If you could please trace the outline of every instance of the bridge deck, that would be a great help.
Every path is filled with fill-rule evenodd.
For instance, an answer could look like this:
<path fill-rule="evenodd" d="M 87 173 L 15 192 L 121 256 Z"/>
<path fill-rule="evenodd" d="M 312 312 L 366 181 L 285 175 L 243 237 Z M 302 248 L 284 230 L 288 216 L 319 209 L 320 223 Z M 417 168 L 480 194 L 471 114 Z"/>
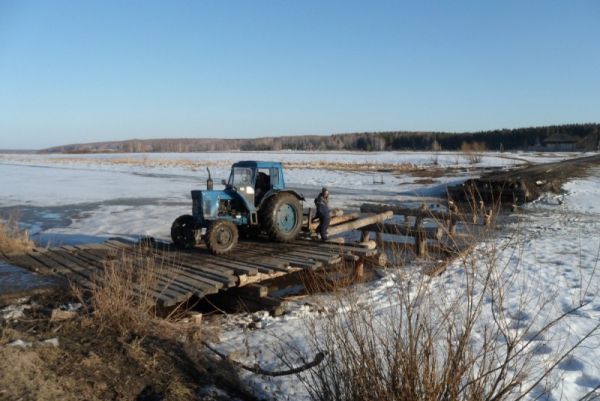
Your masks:
<path fill-rule="evenodd" d="M 86 289 L 93 289 L 112 265 L 120 270 L 129 268 L 130 272 L 153 272 L 150 288 L 142 288 L 161 305 L 170 306 L 186 301 L 194 296 L 199 298 L 233 287 L 239 287 L 302 270 L 314 270 L 339 264 L 346 254 L 366 257 L 376 254 L 377 250 L 348 245 L 339 245 L 308 240 L 297 240 L 291 243 L 281 244 L 258 240 L 242 241 L 230 255 L 214 256 L 203 247 L 187 251 L 175 250 L 169 244 L 153 243 L 145 246 L 120 239 L 113 239 L 101 244 L 92 244 L 51 248 L 37 248 L 29 252 L 17 254 L 0 254 L 9 263 L 41 274 L 57 276 L 67 282 L 72 282 Z M 137 292 L 143 289 L 135 283 L 130 291 Z M 151 263 L 151 270 L 146 270 Z"/>

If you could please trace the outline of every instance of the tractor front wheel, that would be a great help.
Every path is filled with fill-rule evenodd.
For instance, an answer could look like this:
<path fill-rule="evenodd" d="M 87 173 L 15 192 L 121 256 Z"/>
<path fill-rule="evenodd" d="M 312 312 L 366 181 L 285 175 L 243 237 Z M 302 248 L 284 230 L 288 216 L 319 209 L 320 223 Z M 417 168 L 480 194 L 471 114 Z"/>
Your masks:
<path fill-rule="evenodd" d="M 196 244 L 196 242 L 194 230 L 195 226 L 193 217 L 190 215 L 182 215 L 177 218 L 173 223 L 171 229 L 171 236 L 174 244 L 179 248 L 184 249 L 188 249 L 193 248 Z"/>
<path fill-rule="evenodd" d="M 297 197 L 290 193 L 282 192 L 272 196 L 267 200 L 260 213 L 262 227 L 273 240 L 281 242 L 286 242 L 294 240 L 297 236 L 301 228 L 303 213 L 301 204 Z"/>
<path fill-rule="evenodd" d="M 239 235 L 237 226 L 229 220 L 215 220 L 208 228 L 205 238 L 206 245 L 213 254 L 220 255 L 230 252 L 235 246 L 237 244 Z"/>

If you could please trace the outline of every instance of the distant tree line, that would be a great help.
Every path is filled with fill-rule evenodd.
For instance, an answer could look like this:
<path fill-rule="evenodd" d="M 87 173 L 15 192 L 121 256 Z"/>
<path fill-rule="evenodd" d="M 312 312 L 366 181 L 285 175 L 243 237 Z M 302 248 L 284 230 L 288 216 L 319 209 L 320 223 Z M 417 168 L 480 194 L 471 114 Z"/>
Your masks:
<path fill-rule="evenodd" d="M 467 133 L 398 131 L 384 132 L 364 132 L 337 134 L 326 136 L 311 135 L 271 137 L 248 139 L 186 138 L 178 139 L 164 139 L 134 140 L 65 145 L 42 150 L 41 152 L 84 153 L 101 152 L 183 152 L 228 151 L 236 150 L 247 151 L 282 150 L 313 151 L 325 150 L 370 151 L 401 150 L 459 150 L 470 144 L 475 144 L 479 147 L 491 150 L 524 150 L 542 147 L 546 138 L 556 134 L 567 135 L 580 142 L 579 148 L 597 149 L 600 138 L 600 124 L 591 123 L 589 124 L 574 124 L 472 132 Z"/>

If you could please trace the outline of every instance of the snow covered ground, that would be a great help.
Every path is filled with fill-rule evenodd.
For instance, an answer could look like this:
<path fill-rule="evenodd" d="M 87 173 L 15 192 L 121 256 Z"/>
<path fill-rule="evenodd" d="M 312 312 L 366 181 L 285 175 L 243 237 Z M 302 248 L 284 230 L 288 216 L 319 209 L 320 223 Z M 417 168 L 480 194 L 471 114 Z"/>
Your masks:
<path fill-rule="evenodd" d="M 564 400 L 577 400 L 600 387 L 600 335 L 599 331 L 568 357 L 560 360 L 561 356 L 581 338 L 600 324 L 600 266 L 599 262 L 600 244 L 600 169 L 592 172 L 592 176 L 567 183 L 563 195 L 549 195 L 530 205 L 516 218 L 500 229 L 498 234 L 476 248 L 482 255 L 490 250 L 491 245 L 497 250 L 497 264 L 503 278 L 508 282 L 505 305 L 508 326 L 517 333 L 521 330 L 523 336 L 522 345 L 533 338 L 534 333 L 557 316 L 583 305 L 577 312 L 570 314 L 561 322 L 533 340 L 533 374 L 558 361 L 555 371 L 531 392 L 529 399 Z M 323 309 L 342 314 L 342 310 L 330 310 L 336 306 L 335 297 L 325 295 L 294 303 L 286 315 L 277 319 L 261 313 L 246 317 L 246 321 L 237 317 L 231 319 L 229 329 L 221 334 L 221 349 L 248 365 L 258 364 L 267 369 L 276 370 L 285 369 L 279 358 L 288 343 L 305 352 L 307 360 L 316 352 L 311 347 L 310 327 L 329 317 L 320 315 Z M 357 305 L 367 305 L 375 314 L 387 315 L 397 304 L 397 279 L 408 272 L 390 272 L 385 278 L 375 282 L 356 286 L 353 300 L 358 299 Z M 306 390 L 296 377 L 270 378 L 245 373 L 245 378 L 256 391 L 270 399 L 309 399 Z M 465 296 L 467 282 L 464 266 L 458 260 L 447 272 L 429 283 L 432 294 L 443 294 L 446 304 Z M 490 302 L 481 317 L 485 321 L 491 319 Z M 417 281 L 413 271 L 411 279 Z"/>
<path fill-rule="evenodd" d="M 37 241 L 69 244 L 97 241 L 113 236 L 131 236 L 150 235 L 167 239 L 172 219 L 190 210 L 189 190 L 204 187 L 206 176 L 203 163 L 210 164 L 216 182 L 227 176 L 228 167 L 233 161 L 249 159 L 276 160 L 298 164 L 285 171 L 288 185 L 298 188 L 310 198 L 323 184 L 332 187 L 333 207 L 354 207 L 366 200 L 414 200 L 441 194 L 447 183 L 466 179 L 478 169 L 492 166 L 505 167 L 528 161 L 542 162 L 559 160 L 574 155 L 558 154 L 486 154 L 475 165 L 461 154 L 422 152 L 358 153 L 300 153 L 282 152 L 250 153 L 234 152 L 199 154 L 96 155 L 0 155 L 0 214 L 19 213 L 21 222 L 30 229 Z M 537 327 L 551 317 L 580 305 L 585 305 L 540 339 L 536 353 L 540 363 L 546 363 L 600 322 L 599 272 L 600 226 L 600 170 L 593 170 L 589 176 L 568 182 L 563 195 L 549 195 L 527 206 L 524 211 L 504 225 L 491 240 L 497 245 L 499 262 L 512 283 L 508 291 L 507 315 L 516 320 L 513 328 L 517 330 L 524 326 Z M 292 342 L 300 349 L 309 350 L 307 327 L 321 318 L 319 305 L 334 305 L 328 294 L 293 303 L 284 317 L 274 318 L 264 314 L 231 317 L 221 330 L 219 348 L 248 364 L 258 363 L 265 369 L 281 369 L 278 355 L 282 342 Z M 585 346 L 558 364 L 546 396 L 542 387 L 534 393 L 550 400 L 576 400 L 600 385 L 600 341 L 596 335 Z M 353 290 L 363 304 L 383 314 L 393 307 L 397 276 L 405 273 L 391 272 L 376 282 L 356 286 Z M 307 399 L 306 390 L 295 377 L 268 378 L 244 373 L 244 380 L 268 399 Z M 432 290 L 450 297 L 460 297 L 465 287 L 465 271 L 457 264 L 428 284 Z M 362 163 L 385 168 L 410 164 L 426 170 L 444 167 L 450 176 L 434 177 L 433 184 L 418 184 L 418 177 L 408 172 L 381 172 L 358 168 Z M 355 163 L 359 171 L 331 169 L 334 163 Z M 489 244 L 482 244 L 477 251 L 484 252 Z M 386 185 L 373 183 L 382 177 Z M 543 313 L 535 313 L 543 303 Z M 247 327 L 251 320 L 253 329 Z"/>

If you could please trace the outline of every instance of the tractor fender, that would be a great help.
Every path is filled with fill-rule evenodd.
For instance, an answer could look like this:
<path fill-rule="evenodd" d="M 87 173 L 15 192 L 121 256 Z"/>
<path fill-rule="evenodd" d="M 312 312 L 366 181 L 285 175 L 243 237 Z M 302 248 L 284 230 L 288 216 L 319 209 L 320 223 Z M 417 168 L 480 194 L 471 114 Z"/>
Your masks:
<path fill-rule="evenodd" d="M 290 189 L 279 189 L 275 190 L 271 189 L 264 195 L 259 204 L 257 207 L 258 210 L 260 210 L 267 200 L 273 196 L 284 192 L 293 194 L 298 200 L 303 201 L 305 200 L 305 197 L 301 194 L 294 190 Z"/>

